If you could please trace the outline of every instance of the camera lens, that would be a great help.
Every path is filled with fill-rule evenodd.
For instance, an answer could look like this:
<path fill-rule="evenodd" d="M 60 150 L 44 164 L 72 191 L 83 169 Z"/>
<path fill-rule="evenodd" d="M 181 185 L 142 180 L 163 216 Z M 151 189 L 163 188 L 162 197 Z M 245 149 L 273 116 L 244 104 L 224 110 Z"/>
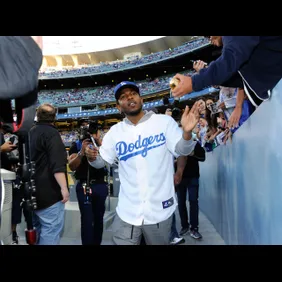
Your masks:
<path fill-rule="evenodd" d="M 175 119 L 180 119 L 182 111 L 180 111 L 182 110 L 178 108 L 174 108 L 172 111 L 172 117 Z"/>

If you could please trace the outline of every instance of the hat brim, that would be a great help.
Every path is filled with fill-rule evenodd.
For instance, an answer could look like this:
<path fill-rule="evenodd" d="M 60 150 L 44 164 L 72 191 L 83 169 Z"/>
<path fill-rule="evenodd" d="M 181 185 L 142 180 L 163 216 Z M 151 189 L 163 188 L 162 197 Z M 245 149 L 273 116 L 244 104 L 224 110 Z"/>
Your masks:
<path fill-rule="evenodd" d="M 117 92 L 116 91 L 115 96 L 116 100 L 119 100 L 121 93 L 122 90 L 126 88 L 130 88 L 133 89 L 140 94 L 139 89 L 137 86 L 131 85 L 123 85 L 123 86 L 119 88 Z"/>

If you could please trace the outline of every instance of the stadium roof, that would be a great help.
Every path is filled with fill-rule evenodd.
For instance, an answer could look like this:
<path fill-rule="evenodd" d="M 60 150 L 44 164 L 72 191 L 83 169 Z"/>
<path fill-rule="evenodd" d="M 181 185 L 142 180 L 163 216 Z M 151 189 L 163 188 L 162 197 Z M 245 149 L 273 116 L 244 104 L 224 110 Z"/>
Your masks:
<path fill-rule="evenodd" d="M 43 54 L 47 56 L 51 55 L 59 55 L 76 54 L 93 52 L 104 51 L 112 49 L 120 48 L 138 44 L 153 40 L 158 39 L 165 36 L 43 36 L 43 42 L 44 46 L 43 50 Z"/>
<path fill-rule="evenodd" d="M 94 44 L 89 38 L 81 37 L 74 36 L 73 38 L 69 37 L 65 37 L 65 41 L 60 37 L 56 39 L 55 37 L 43 38 L 44 48 L 43 46 L 44 57 L 42 67 L 60 67 L 92 64 L 93 65 L 98 64 L 101 62 L 112 62 L 118 60 L 123 60 L 125 55 L 136 52 L 140 52 L 144 55 L 161 51 L 176 47 L 186 42 L 196 38 L 198 36 L 148 36 L 140 37 L 132 36 L 130 41 L 124 36 L 116 36 L 110 37 L 104 36 L 105 41 L 107 44 L 103 46 L 102 42 Z M 103 37 L 99 37 L 97 37 L 101 42 Z M 68 45 L 68 49 L 63 49 Z M 104 50 L 101 50 L 102 46 Z M 126 45 L 126 47 L 121 47 Z"/>

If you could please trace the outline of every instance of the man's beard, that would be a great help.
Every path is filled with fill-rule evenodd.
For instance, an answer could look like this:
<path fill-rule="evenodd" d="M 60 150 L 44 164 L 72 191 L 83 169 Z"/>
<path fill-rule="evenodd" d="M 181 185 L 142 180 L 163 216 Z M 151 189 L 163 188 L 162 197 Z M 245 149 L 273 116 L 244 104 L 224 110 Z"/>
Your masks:
<path fill-rule="evenodd" d="M 134 111 L 129 111 L 123 110 L 123 113 L 127 116 L 137 116 L 142 110 L 142 105 L 140 105 L 140 107 Z"/>

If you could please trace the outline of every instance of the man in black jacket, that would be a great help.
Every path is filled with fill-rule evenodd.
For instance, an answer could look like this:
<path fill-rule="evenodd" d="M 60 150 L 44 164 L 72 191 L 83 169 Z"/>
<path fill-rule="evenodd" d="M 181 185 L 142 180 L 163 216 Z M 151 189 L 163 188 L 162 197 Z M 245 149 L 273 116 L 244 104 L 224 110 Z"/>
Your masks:
<path fill-rule="evenodd" d="M 199 91 L 206 87 L 213 85 L 220 85 L 224 86 L 244 88 L 246 94 L 255 107 L 262 101 L 269 99 L 272 90 L 282 78 L 282 53 L 281 49 L 282 43 L 282 36 L 210 36 L 211 44 L 218 46 L 223 46 L 221 56 L 206 68 L 201 69 L 199 73 L 191 77 L 178 74 L 174 76 L 181 81 L 172 91 L 173 97 L 180 97 L 193 91 Z"/>
<path fill-rule="evenodd" d="M 35 172 L 34 177 L 36 188 L 36 192 L 37 208 L 34 213 L 35 228 L 38 234 L 38 240 L 37 244 L 42 245 L 58 245 L 60 241 L 60 236 L 64 226 L 65 204 L 69 199 L 69 190 L 68 190 L 66 173 L 67 157 L 66 150 L 59 133 L 53 124 L 56 116 L 56 110 L 51 104 L 43 104 L 38 107 L 37 114 L 37 123 L 30 131 L 31 160 L 35 162 Z"/>
<path fill-rule="evenodd" d="M 200 175 L 199 170 L 199 161 L 205 161 L 205 150 L 201 146 L 197 141 L 197 143 L 192 154 L 186 157 L 182 156 L 177 159 L 175 178 L 175 182 L 180 184 L 176 185 L 176 189 L 178 200 L 178 206 L 181 223 L 182 228 L 179 234 L 181 237 L 190 231 L 190 236 L 196 239 L 201 239 L 202 237 L 198 230 L 199 220 L 198 218 L 199 214 L 198 200 L 199 192 L 199 179 Z M 187 209 L 186 205 L 187 193 L 188 189 L 189 201 L 189 209 L 190 225 L 189 223 Z"/>

